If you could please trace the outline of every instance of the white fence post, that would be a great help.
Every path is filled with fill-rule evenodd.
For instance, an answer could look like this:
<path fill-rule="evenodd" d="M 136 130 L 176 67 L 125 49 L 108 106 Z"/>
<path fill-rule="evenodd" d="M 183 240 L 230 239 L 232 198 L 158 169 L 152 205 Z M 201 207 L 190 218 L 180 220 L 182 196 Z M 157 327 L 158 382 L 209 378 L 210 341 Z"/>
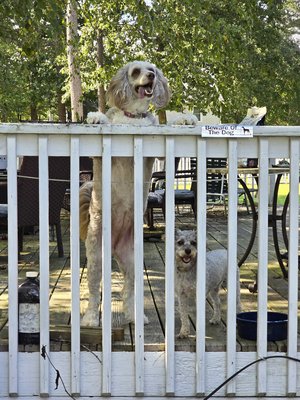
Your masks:
<path fill-rule="evenodd" d="M 49 299 L 49 182 L 48 153 L 48 138 L 43 136 L 39 138 L 39 175 L 39 229 L 40 251 L 40 346 L 45 346 L 46 351 L 50 353 L 50 348 Z M 41 357 L 40 360 L 40 394 L 46 397 L 49 393 L 49 363 Z"/>
<path fill-rule="evenodd" d="M 80 311 L 80 254 L 79 231 L 79 167 L 80 163 L 79 154 L 79 137 L 72 137 L 70 143 L 71 148 L 70 189 L 71 198 L 70 217 L 70 225 L 72 233 L 70 237 L 71 253 L 71 306 L 71 391 L 74 396 L 80 396 Z"/>
<path fill-rule="evenodd" d="M 290 139 L 290 165 L 291 169 L 290 174 L 290 182 L 289 186 L 290 190 L 290 203 L 289 226 L 288 271 L 288 284 L 289 288 L 288 295 L 288 348 L 287 353 L 289 357 L 297 358 L 298 320 L 298 276 L 299 260 L 298 256 L 299 238 L 298 226 L 299 224 L 299 139 Z M 287 390 L 289 396 L 296 396 L 297 390 L 297 366 L 294 361 L 288 360 L 288 373 Z"/>
<path fill-rule="evenodd" d="M 205 345 L 206 323 L 206 235 L 207 231 L 206 204 L 206 158 L 207 160 L 206 152 L 207 150 L 206 141 L 202 139 L 198 139 L 197 142 L 197 228 L 197 274 L 196 307 L 196 394 L 199 396 L 204 396 L 206 391 L 206 360 Z"/>
<path fill-rule="evenodd" d="M 135 375 L 136 395 L 141 396 L 144 394 L 144 291 L 143 244 L 143 219 L 144 201 L 143 194 L 144 190 L 143 179 L 143 141 L 141 137 L 136 137 L 134 140 L 134 254 L 135 276 L 135 360 Z"/>
<path fill-rule="evenodd" d="M 174 197 L 174 178 L 175 174 L 174 143 L 174 139 L 167 137 L 166 140 L 166 194 L 165 198 L 166 218 L 166 226 L 165 231 L 166 239 L 165 243 L 166 265 L 166 272 L 165 283 L 166 291 L 165 298 L 166 318 L 165 341 L 165 352 L 166 374 L 166 394 L 171 396 L 175 394 L 175 314 L 175 306 L 174 297 L 175 293 L 174 284 L 174 235 L 175 225 L 174 210 L 175 206 Z"/>
<path fill-rule="evenodd" d="M 8 206 L 8 283 L 8 302 L 9 306 L 8 311 L 9 327 L 9 383 L 8 387 L 10 396 L 15 397 L 18 393 L 18 381 L 19 377 L 18 372 L 18 241 L 11 238 L 18 238 L 18 225 L 17 202 L 17 146 L 16 137 L 12 136 L 7 136 L 7 164 L 8 186 L 7 192 Z"/>
<path fill-rule="evenodd" d="M 269 150 L 268 139 L 264 138 L 259 138 L 259 198 L 258 213 L 259 217 L 258 226 L 258 297 L 257 324 L 257 357 L 260 358 L 267 356 L 267 319 L 268 275 L 268 189 L 268 168 L 269 162 L 268 158 L 269 154 Z M 267 391 L 267 367 L 266 363 L 259 363 L 257 366 L 257 394 L 261 396 L 265 395 Z"/>
<path fill-rule="evenodd" d="M 237 260 L 237 141 L 233 139 L 228 142 L 228 206 L 228 228 L 228 261 L 227 284 L 228 289 L 227 302 L 227 378 L 236 372 L 236 302 Z M 235 381 L 230 381 L 227 386 L 227 395 L 233 396 L 236 391 Z"/>
<path fill-rule="evenodd" d="M 111 182 L 111 139 L 108 137 L 103 137 L 103 144 L 102 167 L 102 348 L 103 360 L 102 373 L 102 395 L 110 396 L 111 392 L 111 371 L 112 365 L 111 344 Z"/>

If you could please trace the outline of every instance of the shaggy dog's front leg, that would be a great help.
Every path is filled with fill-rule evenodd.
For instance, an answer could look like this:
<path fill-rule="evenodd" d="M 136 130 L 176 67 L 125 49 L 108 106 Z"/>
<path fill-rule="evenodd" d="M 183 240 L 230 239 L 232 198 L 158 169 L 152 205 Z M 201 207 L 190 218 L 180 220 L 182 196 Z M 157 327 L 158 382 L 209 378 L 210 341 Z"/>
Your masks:
<path fill-rule="evenodd" d="M 94 184 L 89 212 L 90 214 L 90 218 L 85 245 L 86 245 L 87 267 L 87 274 L 89 293 L 89 301 L 88 306 L 82 321 L 82 325 L 89 326 L 98 326 L 100 321 L 99 313 L 100 299 L 100 286 L 102 275 L 102 222 L 101 199 L 101 177 L 100 168 L 101 162 L 99 158 L 94 158 L 94 175 L 96 179 Z"/>
<path fill-rule="evenodd" d="M 115 253 L 115 257 L 118 263 L 119 267 L 123 274 L 124 278 L 124 284 L 122 292 L 123 300 L 123 309 L 124 315 L 126 322 L 134 322 L 135 320 L 134 287 L 134 255 L 133 236 L 130 234 L 126 235 L 126 233 L 124 234 L 125 242 L 121 241 L 119 242 Z M 144 325 L 149 323 L 148 319 L 144 314 Z M 142 268 L 144 266 L 139 266 Z"/>
<path fill-rule="evenodd" d="M 84 316 L 82 320 L 82 325 L 87 326 L 98 326 L 100 320 L 99 316 L 100 294 L 100 284 L 102 276 L 102 251 L 101 224 L 101 220 L 95 220 L 91 219 L 88 231 L 86 242 L 87 268 L 87 274 L 89 294 L 89 301 L 87 309 Z"/>

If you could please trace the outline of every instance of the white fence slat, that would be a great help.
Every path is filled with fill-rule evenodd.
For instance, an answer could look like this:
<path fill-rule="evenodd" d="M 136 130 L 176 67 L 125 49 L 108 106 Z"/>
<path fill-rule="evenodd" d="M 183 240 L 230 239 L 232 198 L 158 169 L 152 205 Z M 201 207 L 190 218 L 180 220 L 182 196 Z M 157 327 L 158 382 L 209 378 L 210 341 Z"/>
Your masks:
<path fill-rule="evenodd" d="M 102 368 L 102 395 L 110 395 L 111 393 L 111 340 L 111 171 L 111 139 L 107 136 L 103 141 L 102 172 L 102 333 L 103 331 L 102 340 L 103 365 Z"/>
<path fill-rule="evenodd" d="M 17 202 L 17 174 L 16 137 L 12 136 L 7 136 L 7 164 L 8 186 L 7 190 L 8 208 L 8 302 L 9 306 L 8 313 L 9 325 L 8 329 L 9 333 L 9 392 L 10 396 L 16 396 L 18 392 L 18 308 L 18 241 L 14 238 L 18 238 L 18 225 Z"/>
<path fill-rule="evenodd" d="M 206 212 L 206 141 L 198 138 L 197 143 L 197 229 L 197 279 L 196 302 L 196 395 L 201 396 L 205 395 L 206 379 L 205 335 L 206 329 L 206 248 L 206 222 L 207 224 Z"/>
<path fill-rule="evenodd" d="M 288 287 L 289 285 L 288 298 L 288 356 L 296 358 L 297 356 L 297 341 L 298 319 L 298 258 L 299 234 L 298 230 L 299 218 L 299 139 L 291 139 L 290 144 L 290 186 L 289 184 L 290 196 L 289 231 L 288 266 Z M 294 361 L 288 360 L 288 371 L 287 390 L 289 396 L 296 395 L 297 389 L 297 366 Z"/>
<path fill-rule="evenodd" d="M 268 143 L 268 139 L 262 138 L 259 141 L 259 198 L 258 213 L 259 217 L 258 222 L 258 304 L 257 327 L 257 352 L 258 358 L 265 357 L 267 354 L 267 322 L 268 268 L 268 189 L 268 171 L 269 163 L 268 152 L 269 148 Z M 267 367 L 266 363 L 258 363 L 257 368 L 257 395 L 265 395 L 267 391 Z"/>
<path fill-rule="evenodd" d="M 70 253 L 71 271 L 71 391 L 74 396 L 78 396 L 80 393 L 80 314 L 80 254 L 79 231 L 79 159 L 79 137 L 71 137 L 71 161 L 70 176 L 71 180 L 70 184 L 71 204 L 70 222 L 71 230 L 70 243 L 71 249 Z"/>
<path fill-rule="evenodd" d="M 228 260 L 227 283 L 228 290 L 227 293 L 227 378 L 234 374 L 236 371 L 236 307 L 237 267 L 237 185 L 237 142 L 233 139 L 228 142 L 228 213 L 228 235 Z M 236 384 L 234 379 L 227 384 L 227 395 L 234 395 L 236 391 Z"/>
<path fill-rule="evenodd" d="M 174 210 L 175 206 L 174 195 L 174 178 L 175 174 L 174 145 L 174 139 L 167 136 L 166 141 L 166 192 L 165 201 L 166 215 L 165 234 L 166 238 L 165 247 L 166 260 L 165 273 L 165 285 L 166 289 L 165 300 L 166 317 L 165 340 L 165 351 L 166 373 L 166 395 L 174 395 L 175 391 L 175 314 L 175 304 L 174 297 L 175 293 L 174 280 L 174 237 L 175 223 Z"/>
<path fill-rule="evenodd" d="M 45 346 L 47 351 L 50 351 L 49 323 L 49 187 L 48 180 L 49 176 L 48 159 L 48 139 L 45 135 L 38 139 L 39 155 L 39 226 L 39 235 L 40 247 L 39 251 L 40 267 L 40 346 Z M 40 394 L 46 397 L 49 393 L 49 364 L 41 356 L 40 361 Z"/>
<path fill-rule="evenodd" d="M 143 212 L 144 208 L 143 187 L 143 142 L 142 138 L 138 137 L 134 139 L 134 254 L 135 276 L 135 387 L 136 395 L 142 396 L 144 392 L 144 279 L 143 256 Z"/>

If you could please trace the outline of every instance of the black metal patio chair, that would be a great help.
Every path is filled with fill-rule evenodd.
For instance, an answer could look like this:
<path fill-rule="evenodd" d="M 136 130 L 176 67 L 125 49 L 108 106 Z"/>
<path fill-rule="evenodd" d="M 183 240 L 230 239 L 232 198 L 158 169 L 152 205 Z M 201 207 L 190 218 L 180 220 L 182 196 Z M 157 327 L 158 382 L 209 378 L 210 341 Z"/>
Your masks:
<path fill-rule="evenodd" d="M 20 253 L 23 249 L 23 237 L 25 229 L 39 225 L 39 177 L 38 157 L 34 156 L 24 156 L 17 180 L 18 204 L 18 249 Z M 49 157 L 49 225 L 55 227 L 58 253 L 59 258 L 64 256 L 61 228 L 61 210 L 66 190 L 69 186 L 70 174 L 70 157 Z M 0 187 L 2 195 L 1 201 L 7 204 L 7 182 L 0 182 Z M 2 229 L 6 227 L 8 222 L 7 213 L 2 212 L 0 218 L 0 225 Z M 5 207 L 2 207 L 2 211 L 5 211 Z M 6 201 L 4 197 L 6 194 Z"/>

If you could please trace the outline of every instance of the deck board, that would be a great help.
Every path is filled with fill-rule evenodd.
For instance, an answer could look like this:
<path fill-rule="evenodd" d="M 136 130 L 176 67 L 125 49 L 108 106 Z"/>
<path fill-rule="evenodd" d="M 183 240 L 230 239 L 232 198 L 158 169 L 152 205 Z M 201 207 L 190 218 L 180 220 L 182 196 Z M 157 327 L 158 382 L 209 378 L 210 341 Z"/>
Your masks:
<path fill-rule="evenodd" d="M 163 230 L 163 221 L 162 214 L 155 214 L 157 230 L 153 233 L 145 230 L 144 253 L 144 303 L 145 313 L 149 319 L 149 324 L 145 326 L 144 331 L 145 351 L 163 351 L 165 347 L 164 340 L 165 318 L 165 283 L 164 244 L 160 237 Z M 63 224 L 64 258 L 58 258 L 55 239 L 50 241 L 50 285 L 49 292 L 50 322 L 51 326 L 70 324 L 71 298 L 70 251 L 69 228 L 69 212 L 62 211 Z M 112 324 L 113 328 L 123 327 L 124 331 L 124 339 L 112 342 L 113 351 L 134 351 L 134 324 L 125 324 L 121 299 L 122 281 L 122 275 L 113 261 L 112 282 Z M 268 308 L 275 311 L 287 312 L 288 281 L 283 277 L 275 256 L 274 247 L 270 244 L 269 249 L 268 286 Z M 7 307 L 7 241 L 4 234 L 0 239 L 0 351 L 7 351 Z M 257 306 L 257 293 L 249 293 L 248 286 L 255 279 L 257 271 L 257 239 L 248 258 L 240 269 L 241 283 L 241 298 L 243 310 L 255 310 Z M 211 326 L 208 321 L 212 311 L 208 301 L 206 309 L 206 351 L 226 351 L 226 286 L 221 290 L 222 304 L 222 323 L 217 326 Z M 208 211 L 207 218 L 207 249 L 211 250 L 222 247 L 227 248 L 227 219 L 222 209 Z M 24 250 L 19 261 L 19 282 L 22 282 L 27 271 L 33 270 L 38 271 L 39 263 L 39 257 L 38 234 L 24 236 Z M 238 258 L 242 255 L 248 245 L 251 232 L 251 217 L 244 211 L 239 209 L 238 228 Z M 85 246 L 81 244 L 80 264 L 81 272 L 80 280 L 81 314 L 87 305 L 88 296 L 86 272 Z M 176 339 L 176 350 L 195 351 L 195 309 L 191 309 L 191 336 L 187 339 Z M 176 227 L 196 229 L 194 217 L 190 210 L 185 207 L 176 211 Z M 237 337 L 237 350 L 246 351 L 256 351 L 256 342 L 245 340 Z M 51 342 L 51 350 L 70 350 L 70 341 L 57 339 Z M 90 350 L 101 350 L 101 334 L 98 338 L 94 333 L 93 340 L 87 345 Z M 286 351 L 286 341 L 275 343 L 268 343 L 268 349 Z M 20 346 L 20 350 L 31 351 L 37 351 L 37 346 Z M 179 317 L 176 310 L 175 319 L 176 326 L 175 330 L 177 334 L 180 328 Z M 269 242 L 272 243 L 272 232 L 269 228 Z"/>

